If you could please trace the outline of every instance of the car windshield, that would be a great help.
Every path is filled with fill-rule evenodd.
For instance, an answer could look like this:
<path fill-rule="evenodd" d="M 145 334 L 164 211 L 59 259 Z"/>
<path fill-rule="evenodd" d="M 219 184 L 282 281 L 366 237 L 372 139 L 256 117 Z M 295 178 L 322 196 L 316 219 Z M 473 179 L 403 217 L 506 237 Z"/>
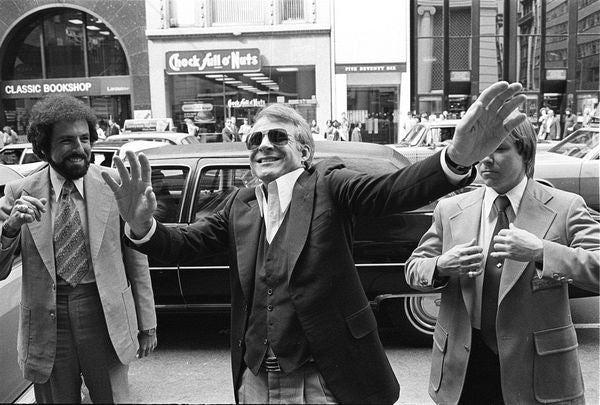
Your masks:
<path fill-rule="evenodd" d="M 582 158 L 592 149 L 598 147 L 600 132 L 589 130 L 580 130 L 550 149 L 549 152 L 575 157 Z"/>
<path fill-rule="evenodd" d="M 417 125 L 410 130 L 409 130 L 402 140 L 401 143 L 405 143 L 411 146 L 417 146 L 420 142 L 426 129 L 426 127 L 422 125 Z"/>

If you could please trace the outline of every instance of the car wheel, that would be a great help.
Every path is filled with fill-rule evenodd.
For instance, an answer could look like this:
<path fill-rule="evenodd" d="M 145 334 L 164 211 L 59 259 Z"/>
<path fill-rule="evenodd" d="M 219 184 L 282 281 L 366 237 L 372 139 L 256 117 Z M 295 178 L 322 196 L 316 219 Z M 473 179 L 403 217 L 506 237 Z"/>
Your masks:
<path fill-rule="evenodd" d="M 401 329 L 403 339 L 408 343 L 420 346 L 430 346 L 432 343 L 432 338 L 439 311 L 441 296 L 440 294 L 425 294 L 421 295 L 412 296 L 386 303 L 386 310 L 394 325 Z"/>

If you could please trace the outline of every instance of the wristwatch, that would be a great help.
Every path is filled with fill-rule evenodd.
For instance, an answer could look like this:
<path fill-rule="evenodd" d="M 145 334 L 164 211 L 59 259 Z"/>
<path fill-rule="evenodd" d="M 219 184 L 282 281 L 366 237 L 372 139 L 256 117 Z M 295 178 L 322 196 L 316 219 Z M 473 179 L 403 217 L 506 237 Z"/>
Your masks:
<path fill-rule="evenodd" d="M 156 328 L 152 328 L 150 329 L 146 330 L 142 330 L 139 332 L 145 334 L 149 336 L 154 336 L 156 333 Z"/>
<path fill-rule="evenodd" d="M 9 230 L 8 226 L 8 222 L 4 222 L 4 223 L 2 226 L 2 235 L 3 235 L 8 238 L 14 238 L 19 234 L 20 230 L 21 229 L 17 229 L 17 231 L 11 230 Z"/>
<path fill-rule="evenodd" d="M 464 175 L 468 173 L 471 170 L 472 166 L 465 166 L 459 165 L 452 160 L 449 155 L 448 151 L 446 151 L 445 156 L 445 161 L 451 171 L 455 173 L 455 174 Z"/>

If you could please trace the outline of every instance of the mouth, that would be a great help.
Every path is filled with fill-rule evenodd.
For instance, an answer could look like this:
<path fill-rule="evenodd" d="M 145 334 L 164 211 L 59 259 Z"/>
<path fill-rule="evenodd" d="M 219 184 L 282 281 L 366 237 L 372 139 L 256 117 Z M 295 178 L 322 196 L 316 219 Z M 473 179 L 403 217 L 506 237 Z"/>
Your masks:
<path fill-rule="evenodd" d="M 280 158 L 278 157 L 270 156 L 266 156 L 268 157 L 264 157 L 256 159 L 256 162 L 260 164 L 270 163 L 275 162 L 280 160 Z"/>
<path fill-rule="evenodd" d="M 85 157 L 78 155 L 74 156 L 71 156 L 66 159 L 69 162 L 75 164 L 85 163 L 86 161 Z"/>

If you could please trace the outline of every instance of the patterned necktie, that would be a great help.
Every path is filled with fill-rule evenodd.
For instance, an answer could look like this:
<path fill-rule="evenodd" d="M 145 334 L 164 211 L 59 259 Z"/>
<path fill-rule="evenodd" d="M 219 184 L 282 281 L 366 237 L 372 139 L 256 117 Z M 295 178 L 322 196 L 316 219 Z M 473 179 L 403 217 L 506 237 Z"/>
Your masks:
<path fill-rule="evenodd" d="M 481 331 L 482 337 L 487 346 L 496 353 L 498 353 L 496 331 L 496 317 L 497 313 L 499 289 L 503 263 L 504 260 L 492 257 L 490 254 L 494 251 L 493 246 L 494 245 L 493 238 L 498 234 L 500 230 L 508 228 L 509 224 L 505 209 L 510 206 L 510 200 L 505 196 L 499 195 L 493 203 L 497 213 L 497 221 L 491 239 L 485 266 L 482 297 L 481 320 Z"/>
<path fill-rule="evenodd" d="M 72 180 L 67 180 L 64 184 L 59 198 L 58 207 L 58 214 L 55 220 L 54 227 L 54 244 L 57 275 L 74 287 L 78 284 L 89 270 L 88 256 L 86 244 L 86 239 L 78 210 L 71 196 L 74 186 Z"/>

